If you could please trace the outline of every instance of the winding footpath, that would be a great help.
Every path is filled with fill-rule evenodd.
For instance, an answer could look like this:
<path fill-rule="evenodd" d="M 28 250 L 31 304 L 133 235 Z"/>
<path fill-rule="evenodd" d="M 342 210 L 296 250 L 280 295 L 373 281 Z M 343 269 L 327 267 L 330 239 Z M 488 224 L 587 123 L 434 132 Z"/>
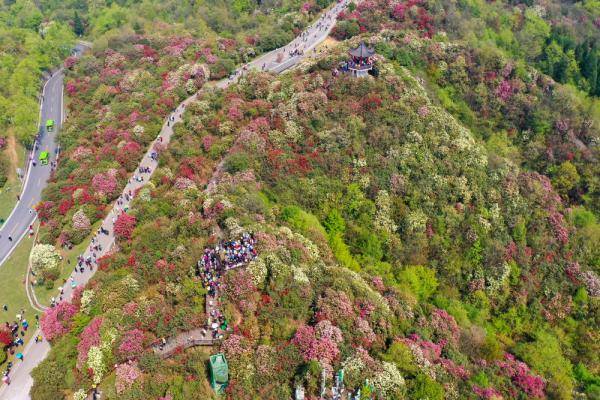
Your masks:
<path fill-rule="evenodd" d="M 294 66 L 305 57 L 320 43 L 327 38 L 336 21 L 338 14 L 349 4 L 350 0 L 343 0 L 333 6 L 299 36 L 285 46 L 261 56 L 237 69 L 231 77 L 209 85 L 222 89 L 238 81 L 240 77 L 252 69 L 280 73 Z M 182 121 L 182 115 L 187 105 L 196 100 L 196 93 L 182 102 L 165 121 L 157 138 L 153 141 L 138 167 L 143 169 L 148 168 L 150 172 L 142 174 L 136 171 L 137 180 L 131 177 L 119 198 L 120 204 L 116 204 L 103 221 L 102 226 L 109 234 L 98 233 L 83 254 L 84 258 L 95 256 L 99 258 L 110 253 L 115 243 L 113 232 L 114 221 L 124 208 L 128 208 L 137 191 L 147 183 L 157 167 L 159 163 L 150 156 L 158 149 L 164 148 L 169 144 L 173 131 L 173 125 Z M 11 384 L 0 387 L 0 400 L 23 400 L 30 399 L 29 392 L 33 384 L 31 372 L 49 353 L 51 345 L 45 340 L 39 343 L 31 340 L 22 351 L 24 360 L 16 363 L 11 372 Z M 85 285 L 96 271 L 86 267 L 83 273 L 73 272 L 64 287 L 64 298 L 70 300 L 77 286 Z M 219 165 L 207 187 L 208 192 L 213 189 L 221 168 Z M 55 84 L 62 95 L 62 73 Z M 96 245 L 101 245 L 102 251 L 93 250 Z M 41 189 L 46 184 L 44 179 Z M 42 333 L 38 331 L 34 335 Z"/>

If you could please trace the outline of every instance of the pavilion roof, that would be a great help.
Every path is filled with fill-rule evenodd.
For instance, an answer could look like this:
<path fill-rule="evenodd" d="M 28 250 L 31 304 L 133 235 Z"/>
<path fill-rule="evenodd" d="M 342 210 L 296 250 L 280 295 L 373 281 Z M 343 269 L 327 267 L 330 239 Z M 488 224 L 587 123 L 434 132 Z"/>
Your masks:
<path fill-rule="evenodd" d="M 367 47 L 367 45 L 363 42 L 361 42 L 357 48 L 349 50 L 349 52 L 348 52 L 351 56 L 356 57 L 365 58 L 373 56 L 375 54 L 375 50 L 372 48 Z"/>

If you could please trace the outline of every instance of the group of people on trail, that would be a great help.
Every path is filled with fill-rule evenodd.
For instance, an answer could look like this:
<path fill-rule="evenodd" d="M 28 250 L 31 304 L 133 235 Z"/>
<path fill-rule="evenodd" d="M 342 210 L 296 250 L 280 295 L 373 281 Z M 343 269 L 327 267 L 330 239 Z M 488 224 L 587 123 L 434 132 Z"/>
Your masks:
<path fill-rule="evenodd" d="M 252 261 L 257 255 L 255 247 L 256 242 L 253 233 L 244 233 L 239 240 L 224 242 L 220 242 L 222 243 L 215 248 L 217 252 L 222 251 L 223 255 L 223 263 L 226 270 L 234 268 Z"/>
<path fill-rule="evenodd" d="M 213 248 L 207 247 L 197 265 L 197 272 L 203 286 L 207 291 L 207 322 L 202 331 L 203 336 L 206 337 L 210 334 L 211 339 L 217 339 L 222 337 L 222 333 L 218 332 L 227 330 L 227 322 L 224 316 L 217 306 L 218 302 L 217 298 L 221 283 L 222 274 L 226 271 L 246 264 L 257 257 L 257 253 L 255 247 L 256 241 L 253 233 L 244 233 L 239 239 L 230 241 L 221 241 L 218 245 Z"/>
<path fill-rule="evenodd" d="M 7 346 L 9 354 L 13 355 L 17 352 L 16 358 L 20 360 L 24 359 L 23 353 L 17 351 L 20 346 L 24 346 L 24 338 L 29 328 L 29 323 L 25 317 L 26 309 L 21 309 L 15 316 L 15 320 L 11 323 L 8 321 L 5 322 L 4 330 L 11 333 L 13 341 Z M 10 384 L 10 380 L 9 373 L 14 363 L 8 361 L 6 369 L 3 373 L 2 381 L 7 384 Z M 39 326 L 39 315 L 35 314 L 35 318 L 36 330 Z M 37 343 L 43 340 L 40 334 L 35 337 L 36 344 Z M 4 312 L 8 312 L 8 305 L 4 304 L 3 309 Z"/>

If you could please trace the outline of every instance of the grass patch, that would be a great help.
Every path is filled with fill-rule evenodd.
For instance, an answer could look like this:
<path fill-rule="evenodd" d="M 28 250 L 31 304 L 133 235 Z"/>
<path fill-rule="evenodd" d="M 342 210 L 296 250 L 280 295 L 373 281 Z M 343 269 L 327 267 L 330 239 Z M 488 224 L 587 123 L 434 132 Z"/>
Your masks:
<path fill-rule="evenodd" d="M 12 138 L 9 137 L 7 148 L 4 151 L 6 157 L 10 162 L 10 172 L 8 175 L 8 179 L 4 187 L 0 188 L 0 219 L 6 220 L 16 203 L 16 196 L 21 193 L 22 186 L 21 182 L 16 175 L 16 169 L 19 168 L 24 169 L 24 161 L 26 157 L 26 151 L 24 147 Z"/>

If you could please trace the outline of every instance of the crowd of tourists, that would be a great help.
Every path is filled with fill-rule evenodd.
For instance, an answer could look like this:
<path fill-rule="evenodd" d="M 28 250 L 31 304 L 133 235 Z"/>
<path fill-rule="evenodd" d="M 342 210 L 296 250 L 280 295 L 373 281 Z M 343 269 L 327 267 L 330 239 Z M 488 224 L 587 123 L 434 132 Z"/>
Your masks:
<path fill-rule="evenodd" d="M 30 326 L 29 321 L 25 318 L 26 310 L 22 308 L 15 316 L 15 320 L 11 323 L 8 321 L 5 322 L 4 330 L 8 332 L 12 335 L 12 342 L 8 344 L 7 349 L 10 355 L 15 355 L 16 358 L 22 361 L 24 358 L 23 353 L 18 351 L 20 346 L 24 346 L 24 338 Z M 13 363 L 8 361 L 5 371 L 3 373 L 2 381 L 7 384 L 10 384 L 10 378 L 9 376 Z M 35 328 L 39 328 L 39 317 L 36 313 L 35 318 Z M 40 334 L 35 337 L 35 342 L 37 343 L 43 340 Z M 4 304 L 2 309 L 6 314 L 8 311 L 8 305 Z"/>
<path fill-rule="evenodd" d="M 225 271 L 239 267 L 246 264 L 256 258 L 257 254 L 255 247 L 256 241 L 253 233 L 244 233 L 239 239 L 230 241 L 222 241 L 213 248 L 209 247 L 205 248 L 203 255 L 197 264 L 197 273 L 201 280 L 203 286 L 207 291 L 207 322 L 204 327 L 202 332 L 205 338 L 209 336 L 213 339 L 217 339 L 223 336 L 218 332 L 227 330 L 227 323 L 225 317 L 218 308 L 218 292 L 221 286 L 221 279 L 222 275 Z"/>

